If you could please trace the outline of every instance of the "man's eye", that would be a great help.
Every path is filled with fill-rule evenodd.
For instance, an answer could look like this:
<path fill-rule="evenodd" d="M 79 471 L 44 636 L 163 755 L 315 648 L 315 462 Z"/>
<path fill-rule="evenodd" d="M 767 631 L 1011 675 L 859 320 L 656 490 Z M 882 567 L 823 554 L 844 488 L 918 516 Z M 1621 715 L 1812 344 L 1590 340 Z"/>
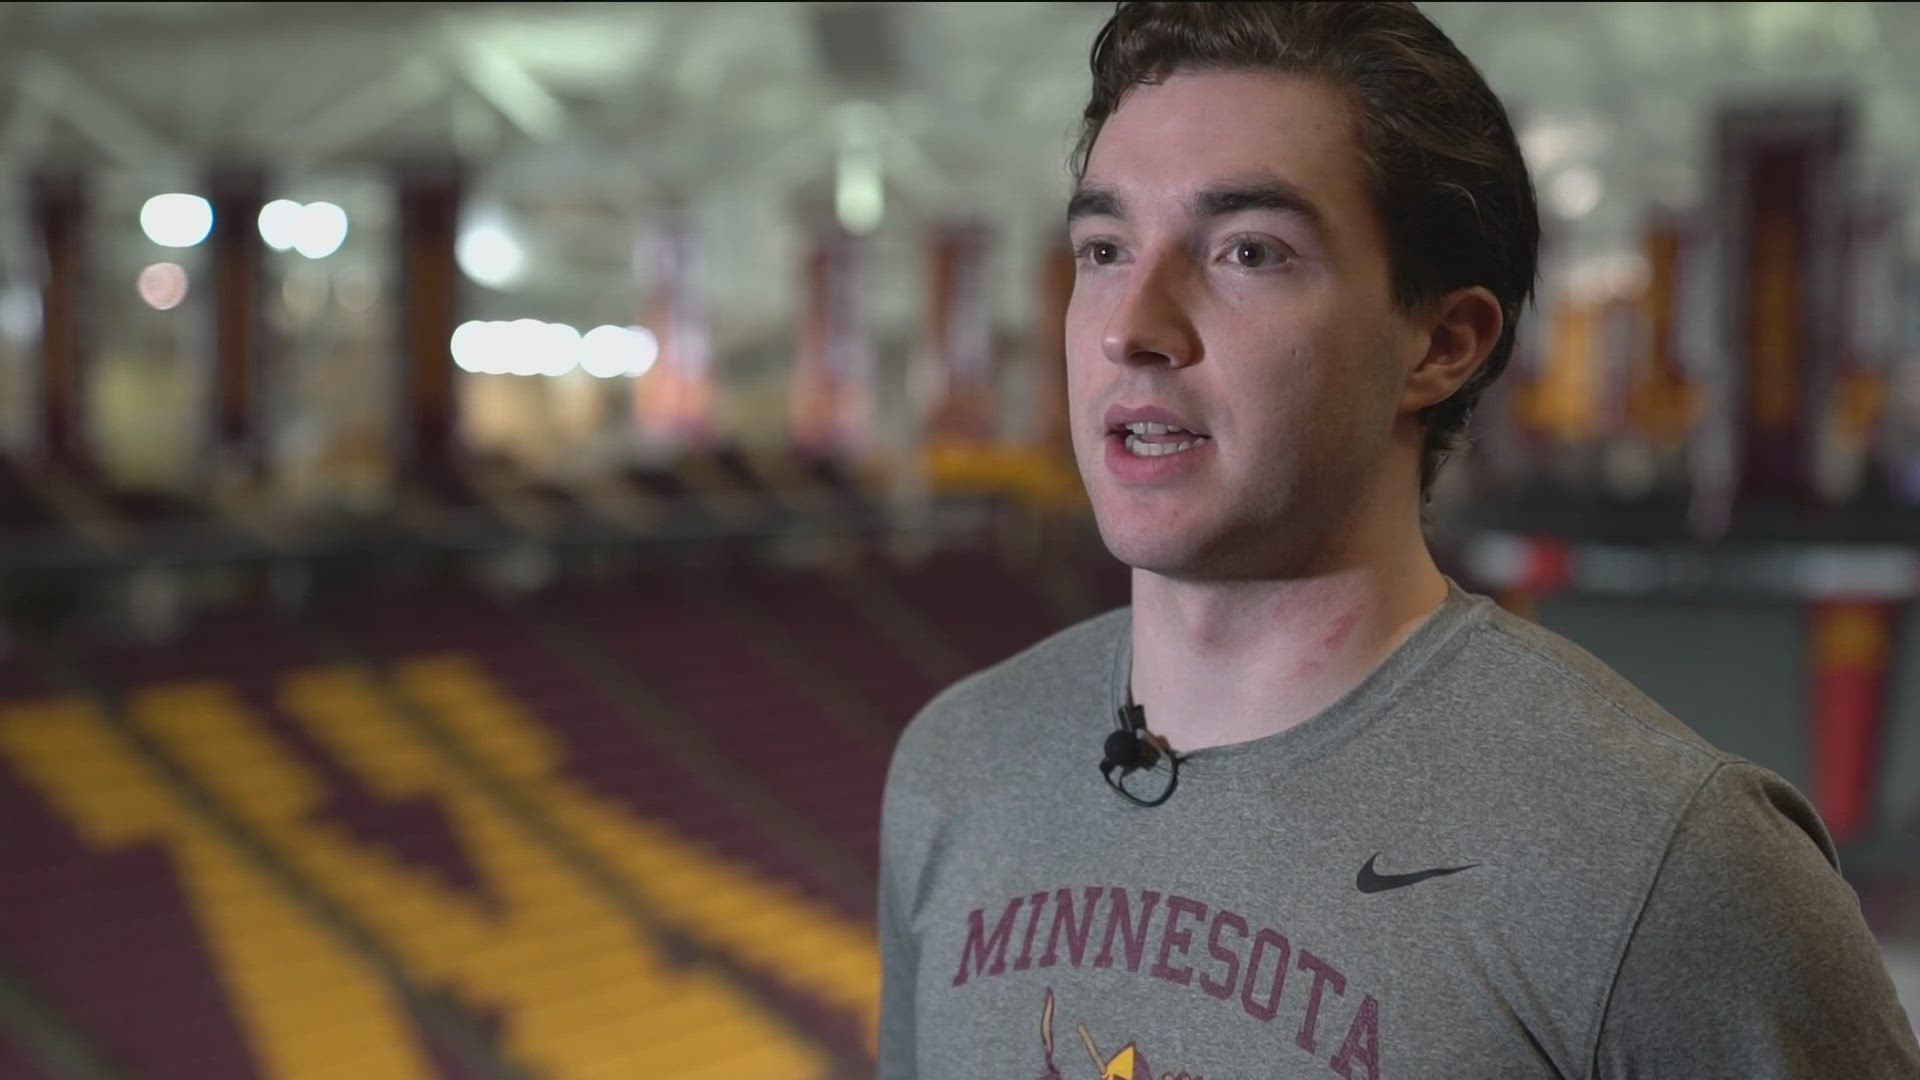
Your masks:
<path fill-rule="evenodd" d="M 1256 269 L 1269 268 L 1284 262 L 1285 256 L 1277 246 L 1269 242 L 1256 239 L 1242 239 L 1234 242 L 1230 256 L 1234 264 L 1243 268 Z"/>
<path fill-rule="evenodd" d="M 1110 265 L 1119 258 L 1118 246 L 1107 240 L 1091 240 L 1081 245 L 1079 256 L 1082 262 L 1098 266 Z"/>

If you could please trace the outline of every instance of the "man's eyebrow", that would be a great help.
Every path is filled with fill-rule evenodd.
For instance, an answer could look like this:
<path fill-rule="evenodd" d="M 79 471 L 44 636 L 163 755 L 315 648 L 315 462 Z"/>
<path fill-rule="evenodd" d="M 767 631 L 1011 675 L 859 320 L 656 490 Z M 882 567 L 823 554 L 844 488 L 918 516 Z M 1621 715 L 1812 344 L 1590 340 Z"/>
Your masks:
<path fill-rule="evenodd" d="M 1250 211 L 1272 211 L 1296 215 L 1315 228 L 1324 227 L 1325 218 L 1318 205 L 1292 185 L 1276 180 L 1230 181 L 1203 189 L 1187 200 L 1187 212 L 1195 218 L 1210 218 Z M 1106 187 L 1084 187 L 1076 190 L 1069 200 L 1067 214 L 1069 224 L 1087 217 L 1104 217 L 1126 220 L 1126 206 L 1118 192 Z"/>
<path fill-rule="evenodd" d="M 1324 218 L 1318 206 L 1295 187 L 1278 181 L 1234 183 L 1205 189 L 1188 200 L 1189 213 L 1200 218 L 1216 217 L 1246 211 L 1275 211 L 1297 215 L 1316 228 L 1324 224 Z"/>
<path fill-rule="evenodd" d="M 1118 194 L 1107 188 L 1078 188 L 1069 199 L 1067 214 L 1069 224 L 1087 217 L 1108 217 L 1118 219 L 1125 219 L 1124 205 Z"/>

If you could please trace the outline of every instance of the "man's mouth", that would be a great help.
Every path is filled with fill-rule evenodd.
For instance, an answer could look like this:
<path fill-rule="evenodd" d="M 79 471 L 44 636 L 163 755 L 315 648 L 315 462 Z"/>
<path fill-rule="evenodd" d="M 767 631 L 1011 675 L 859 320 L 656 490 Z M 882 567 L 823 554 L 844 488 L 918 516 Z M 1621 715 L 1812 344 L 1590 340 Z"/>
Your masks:
<path fill-rule="evenodd" d="M 1115 430 L 1114 434 L 1123 436 L 1123 444 L 1129 453 L 1141 457 L 1153 457 L 1173 455 L 1201 447 L 1210 442 L 1212 437 L 1167 424 L 1143 421 L 1127 424 Z"/>

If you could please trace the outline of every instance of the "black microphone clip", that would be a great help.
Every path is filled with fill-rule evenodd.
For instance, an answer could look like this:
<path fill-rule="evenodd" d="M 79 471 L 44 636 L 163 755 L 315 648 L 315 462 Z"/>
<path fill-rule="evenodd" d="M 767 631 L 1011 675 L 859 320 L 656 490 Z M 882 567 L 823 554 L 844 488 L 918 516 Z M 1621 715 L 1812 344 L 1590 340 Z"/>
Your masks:
<path fill-rule="evenodd" d="M 1119 768 L 1121 779 L 1136 771 L 1153 769 L 1162 756 L 1158 746 L 1146 730 L 1144 708 L 1130 702 L 1117 711 L 1121 728 L 1109 734 L 1104 745 L 1100 772 L 1110 787 L 1132 802 L 1144 807 L 1157 807 L 1169 799 L 1178 781 L 1180 756 L 1170 751 L 1165 755 L 1171 766 L 1171 776 L 1166 790 L 1155 799 L 1145 800 L 1127 791 L 1121 782 L 1112 775 Z"/>
<path fill-rule="evenodd" d="M 1141 768 L 1151 768 L 1155 757 L 1153 745 L 1144 735 L 1144 710 L 1138 705 L 1128 705 L 1119 709 L 1118 716 L 1122 726 L 1107 737 L 1103 749 L 1102 772 L 1109 774 L 1116 767 L 1120 769 L 1123 776 Z"/>

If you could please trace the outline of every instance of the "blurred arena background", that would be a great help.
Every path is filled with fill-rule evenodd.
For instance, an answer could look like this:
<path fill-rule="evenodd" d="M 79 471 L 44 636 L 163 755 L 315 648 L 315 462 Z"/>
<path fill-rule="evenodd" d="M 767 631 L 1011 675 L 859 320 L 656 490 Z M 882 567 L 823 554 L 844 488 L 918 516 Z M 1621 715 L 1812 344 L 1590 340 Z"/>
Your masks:
<path fill-rule="evenodd" d="M 878 965 L 870 928 L 879 786 L 899 726 L 942 685 L 1127 597 L 1125 573 L 1098 546 L 1063 436 L 1066 157 L 1104 4 L 177 3 L 7 3 L 0 12 L 0 1078 L 30 1080 L 870 1076 Z M 1920 86 L 1920 5 L 1847 3 L 1549 4 L 1427 4 L 1511 106 L 1548 215 L 1543 290 L 1513 368 L 1481 411 L 1475 448 L 1443 473 L 1432 528 L 1450 574 L 1595 650 L 1713 742 L 1780 772 L 1816 799 L 1914 1017 L 1920 1017 Z"/>

